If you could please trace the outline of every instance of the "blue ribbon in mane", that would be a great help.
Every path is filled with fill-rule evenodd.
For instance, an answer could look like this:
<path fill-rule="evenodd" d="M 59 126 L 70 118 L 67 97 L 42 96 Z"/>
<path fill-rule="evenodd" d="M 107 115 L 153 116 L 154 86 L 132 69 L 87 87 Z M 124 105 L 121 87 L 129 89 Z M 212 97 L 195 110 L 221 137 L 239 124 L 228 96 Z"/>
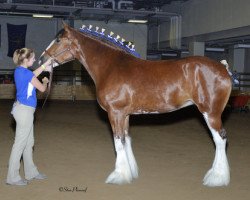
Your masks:
<path fill-rule="evenodd" d="M 110 42 L 115 45 L 129 53 L 135 56 L 136 57 L 140 58 L 140 54 L 139 53 L 134 50 L 136 49 L 130 48 L 126 45 L 120 41 L 119 41 L 116 39 L 110 36 L 106 36 L 105 34 L 100 32 L 100 33 L 96 31 L 92 31 L 92 30 L 87 28 L 87 27 L 83 28 L 79 28 L 80 32 L 86 33 L 94 36 L 98 38 L 100 38 Z"/>

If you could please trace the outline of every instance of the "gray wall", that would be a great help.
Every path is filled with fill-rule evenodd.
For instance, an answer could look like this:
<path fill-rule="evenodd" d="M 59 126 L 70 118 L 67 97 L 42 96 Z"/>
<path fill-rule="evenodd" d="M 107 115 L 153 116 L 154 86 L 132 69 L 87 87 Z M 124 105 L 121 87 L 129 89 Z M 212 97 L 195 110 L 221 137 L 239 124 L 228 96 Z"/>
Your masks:
<path fill-rule="evenodd" d="M 250 11 L 250 0 L 190 0 L 185 3 L 181 4 L 182 26 L 182 37 L 190 37 L 197 36 L 196 40 L 208 38 L 206 39 L 220 39 L 228 37 L 235 37 L 239 36 L 250 35 Z M 249 57 L 249 50 L 245 49 L 234 49 L 233 46 L 229 48 L 229 55 L 222 55 L 228 60 L 231 67 L 239 72 L 250 72 Z M 205 37 L 199 37 L 199 35 L 205 35 Z"/>
<path fill-rule="evenodd" d="M 57 19 L 36 19 L 29 17 L 16 17 L 0 16 L 1 32 L 1 36 L 0 59 L 0 69 L 14 69 L 15 67 L 12 58 L 8 57 L 7 58 L 8 46 L 7 23 L 18 25 L 27 24 L 26 41 L 26 47 L 34 49 L 36 53 L 37 60 L 41 54 L 46 48 L 54 38 L 57 32 L 62 28 L 62 24 L 61 20 Z M 147 44 L 147 25 L 126 24 L 122 24 L 109 22 L 107 25 L 103 22 L 91 21 L 83 21 L 79 20 L 74 22 L 74 28 L 80 28 L 83 23 L 87 25 L 90 24 L 97 26 L 103 27 L 107 29 L 105 33 L 107 34 L 112 30 L 116 34 L 118 34 L 125 39 L 134 42 L 136 50 L 141 54 L 142 58 L 146 58 Z M 34 64 L 37 65 L 37 63 Z"/>
<path fill-rule="evenodd" d="M 211 40 L 214 39 L 220 39 L 228 35 L 233 37 L 237 36 L 250 34 L 250 1 L 248 0 L 190 0 L 184 3 L 178 2 L 174 2 L 170 5 L 163 6 L 163 11 L 170 12 L 174 12 L 182 16 L 182 38 L 197 36 L 206 34 L 206 38 Z M 160 33 L 157 33 L 157 27 L 153 28 L 149 33 L 150 37 L 155 39 L 149 41 L 149 44 L 157 43 L 158 35 L 160 35 L 159 40 L 165 47 L 168 43 L 165 42 L 169 40 L 170 23 L 167 22 L 160 25 Z M 212 34 L 209 37 L 208 34 Z M 165 28 L 161 27 L 165 26 Z"/>
<path fill-rule="evenodd" d="M 168 43 L 166 44 L 165 42 L 169 40 L 170 32 L 170 19 L 169 19 L 165 21 L 167 22 L 160 23 L 162 24 L 152 26 L 149 28 L 148 35 L 149 36 L 148 40 L 148 44 L 149 48 L 152 48 L 160 50 L 160 49 L 165 47 L 165 46 L 170 44 Z"/>
<path fill-rule="evenodd" d="M 7 22 L 8 23 L 16 25 L 27 24 L 26 41 L 26 47 L 34 49 L 36 54 L 36 58 L 38 59 L 41 54 L 49 44 L 55 36 L 58 30 L 58 26 L 61 26 L 61 21 L 56 19 L 49 20 L 47 19 L 36 19 L 25 17 L 9 17 L 2 16 L 0 17 L 1 31 L 1 36 L 0 59 L 0 69 L 11 69 L 15 68 L 15 66 L 11 57 L 7 57 L 8 47 Z"/>
<path fill-rule="evenodd" d="M 250 49 L 246 49 L 245 56 L 245 70 L 244 71 L 248 73 L 250 73 Z"/>
<path fill-rule="evenodd" d="M 182 20 L 183 20 L 182 27 L 182 36 L 185 37 L 207 33 L 215 32 L 225 30 L 248 26 L 250 25 L 250 1 L 248 0 L 190 0 L 182 4 L 181 10 Z"/>
<path fill-rule="evenodd" d="M 166 12 L 174 12 L 182 16 L 182 48 L 188 48 L 194 42 L 203 42 L 221 39 L 241 36 L 250 35 L 250 0 L 190 0 L 184 3 L 178 2 L 174 2 L 170 5 L 164 6 L 163 10 Z M 205 55 L 216 60 L 227 59 L 234 70 L 241 72 L 250 72 L 250 54 L 248 49 L 234 49 L 232 45 L 229 48 L 229 53 L 225 52 L 223 53 L 209 52 L 205 52 Z M 159 25 L 159 27 L 154 27 L 149 30 L 149 47 L 153 48 L 157 47 L 165 49 L 169 47 L 170 23 L 166 22 Z"/>

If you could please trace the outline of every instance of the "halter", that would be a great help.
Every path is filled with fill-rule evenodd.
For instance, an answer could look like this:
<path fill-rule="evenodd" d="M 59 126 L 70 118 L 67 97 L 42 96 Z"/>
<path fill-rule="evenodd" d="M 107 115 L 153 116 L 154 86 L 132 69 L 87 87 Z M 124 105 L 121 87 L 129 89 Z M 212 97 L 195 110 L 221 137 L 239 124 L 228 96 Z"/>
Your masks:
<path fill-rule="evenodd" d="M 60 65 L 75 59 L 75 57 L 71 50 L 72 48 L 71 49 L 72 40 L 71 40 L 68 38 L 67 38 L 70 43 L 68 46 L 69 47 L 65 49 L 60 52 L 55 54 L 56 55 L 51 55 L 46 49 L 45 52 L 51 59 L 52 57 L 52 62 L 55 62 Z M 71 55 L 71 58 L 64 61 L 63 62 L 59 62 L 56 58 L 57 57 L 65 52 L 66 52 L 69 51 Z M 43 108 L 47 100 L 50 93 L 51 86 L 53 74 L 53 65 L 50 73 L 50 75 L 48 89 L 48 91 L 46 97 L 42 106 L 42 108 Z"/>
<path fill-rule="evenodd" d="M 71 50 L 72 49 L 71 45 L 73 41 L 68 38 L 67 38 L 70 43 L 68 46 L 69 47 L 53 55 L 51 55 L 46 49 L 45 52 L 50 58 L 52 58 L 53 61 L 61 65 L 67 62 L 71 61 L 75 59 L 75 57 Z M 56 58 L 60 55 L 66 52 L 69 51 L 71 55 L 71 58 L 63 61 L 64 62 L 59 62 Z"/>

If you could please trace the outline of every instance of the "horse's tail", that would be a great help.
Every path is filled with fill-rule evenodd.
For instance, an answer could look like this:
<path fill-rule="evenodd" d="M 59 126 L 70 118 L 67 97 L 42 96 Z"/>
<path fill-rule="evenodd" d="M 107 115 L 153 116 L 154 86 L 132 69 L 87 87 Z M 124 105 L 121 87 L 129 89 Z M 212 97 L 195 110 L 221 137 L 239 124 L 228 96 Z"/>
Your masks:
<path fill-rule="evenodd" d="M 231 77 L 233 85 L 238 85 L 239 83 L 239 74 L 236 72 L 234 72 L 230 71 L 229 65 L 227 61 L 225 60 L 221 60 L 221 62 L 220 60 L 221 64 L 223 64 L 226 68 L 228 72 Z"/>
<path fill-rule="evenodd" d="M 229 69 L 229 65 L 227 61 L 225 60 L 221 60 L 221 62 L 220 60 L 221 64 L 223 64 L 226 68 L 229 74 L 231 73 Z"/>

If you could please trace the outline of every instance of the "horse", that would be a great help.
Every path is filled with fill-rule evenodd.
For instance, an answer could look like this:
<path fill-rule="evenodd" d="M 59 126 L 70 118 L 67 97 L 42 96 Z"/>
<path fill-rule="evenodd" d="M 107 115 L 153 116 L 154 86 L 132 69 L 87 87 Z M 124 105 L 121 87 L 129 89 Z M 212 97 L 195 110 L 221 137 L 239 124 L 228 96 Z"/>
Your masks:
<path fill-rule="evenodd" d="M 63 22 L 63 29 L 50 44 L 40 57 L 40 62 L 44 62 L 49 59 L 53 59 L 56 66 L 69 61 L 77 59 L 85 68 L 95 83 L 97 101 L 101 108 L 107 112 L 109 121 L 112 129 L 116 155 L 115 170 L 106 178 L 106 183 L 117 184 L 124 184 L 131 183 L 133 179 L 138 178 L 138 166 L 135 157 L 133 153 L 129 131 L 129 119 L 130 115 L 140 114 L 165 113 L 174 111 L 190 105 L 196 105 L 198 109 L 203 116 L 209 129 L 210 129 L 215 146 L 215 156 L 212 166 L 206 174 L 203 180 L 203 184 L 211 187 L 228 185 L 230 181 L 230 171 L 226 153 L 227 135 L 222 123 L 221 116 L 230 96 L 232 85 L 231 78 L 225 66 L 221 63 L 205 57 L 199 56 L 192 56 L 176 60 L 154 61 L 146 60 L 138 58 L 122 48 L 102 38 L 76 30 Z"/>

